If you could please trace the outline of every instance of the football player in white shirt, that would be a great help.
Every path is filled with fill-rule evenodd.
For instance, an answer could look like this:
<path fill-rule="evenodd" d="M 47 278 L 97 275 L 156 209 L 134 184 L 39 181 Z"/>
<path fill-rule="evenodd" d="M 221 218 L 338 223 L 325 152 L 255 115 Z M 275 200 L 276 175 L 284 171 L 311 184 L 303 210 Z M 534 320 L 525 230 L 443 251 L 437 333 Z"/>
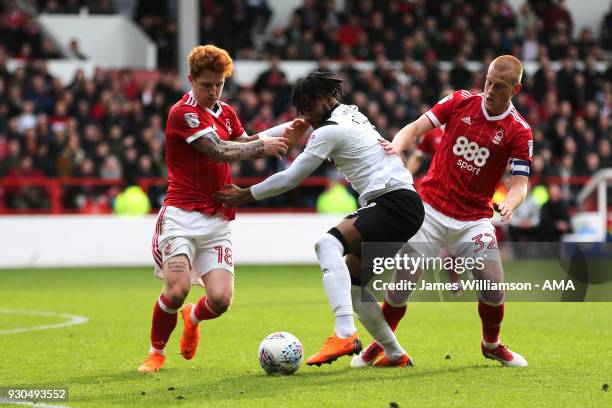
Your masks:
<path fill-rule="evenodd" d="M 338 357 L 359 353 L 362 347 L 354 322 L 352 312 L 353 308 L 366 328 L 384 349 L 384 356 L 373 365 L 380 366 L 411 366 L 412 360 L 401 347 L 383 316 L 376 299 L 360 280 L 361 242 L 405 242 L 417 232 L 424 220 L 424 208 L 420 198 L 414 189 L 412 176 L 397 155 L 388 155 L 380 143 L 380 135 L 356 106 L 343 105 L 337 101 L 343 92 L 341 79 L 331 73 L 315 72 L 296 82 L 291 100 L 305 122 L 296 121 L 290 126 L 304 126 L 309 123 L 314 129 L 302 154 L 297 157 L 290 167 L 249 188 L 242 189 L 232 185 L 215 197 L 229 207 L 278 195 L 294 188 L 328 159 L 332 160 L 359 194 L 360 208 L 322 236 L 314 245 L 323 275 L 323 284 L 335 318 L 335 331 L 325 342 L 319 352 L 308 359 L 305 364 L 318 366 L 335 361 Z"/>

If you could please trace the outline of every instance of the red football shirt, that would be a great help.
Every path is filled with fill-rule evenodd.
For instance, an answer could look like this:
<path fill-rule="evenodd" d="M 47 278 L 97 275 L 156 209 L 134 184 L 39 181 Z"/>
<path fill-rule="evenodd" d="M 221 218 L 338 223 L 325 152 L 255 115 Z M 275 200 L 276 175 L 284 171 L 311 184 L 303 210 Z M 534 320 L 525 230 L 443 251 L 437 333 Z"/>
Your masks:
<path fill-rule="evenodd" d="M 421 140 L 416 149 L 422 154 L 434 155 L 438 147 L 441 142 L 444 131 L 443 127 L 438 127 L 431 130 L 424 135 Z"/>
<path fill-rule="evenodd" d="M 231 140 L 242 135 L 244 130 L 233 108 L 218 100 L 214 110 L 199 105 L 190 91 L 170 109 L 166 129 L 166 160 L 168 168 L 168 190 L 163 205 L 171 205 L 189 211 L 196 211 L 209 215 L 220 212 L 230 220 L 235 219 L 235 209 L 224 207 L 213 198 L 213 194 L 232 182 L 229 163 L 216 161 L 197 150 L 188 144 L 214 130 L 222 140 Z"/>
<path fill-rule="evenodd" d="M 445 124 L 445 130 L 439 146 L 428 171 L 421 184 L 419 192 L 423 200 L 437 210 L 448 216 L 458 220 L 468 221 L 491 217 L 493 212 L 490 202 L 497 184 L 503 175 L 509 162 L 512 164 L 512 174 L 528 176 L 532 153 L 532 136 L 530 127 L 511 103 L 506 111 L 496 116 L 489 115 L 485 108 L 483 94 L 474 94 L 461 89 L 440 100 L 426 115 L 435 128 Z"/>

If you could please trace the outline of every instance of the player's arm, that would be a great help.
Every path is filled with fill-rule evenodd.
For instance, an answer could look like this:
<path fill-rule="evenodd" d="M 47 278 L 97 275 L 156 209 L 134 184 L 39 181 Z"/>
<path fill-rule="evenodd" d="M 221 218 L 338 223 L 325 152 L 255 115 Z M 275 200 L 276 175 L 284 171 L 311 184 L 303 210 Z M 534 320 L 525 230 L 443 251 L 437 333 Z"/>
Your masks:
<path fill-rule="evenodd" d="M 392 144 L 397 152 L 401 152 L 406 150 L 413 146 L 417 139 L 418 138 L 434 128 L 434 126 L 428 117 L 424 113 L 415 121 L 407 125 L 398 132 L 393 139 Z"/>
<path fill-rule="evenodd" d="M 312 132 L 312 127 L 301 119 L 295 119 L 295 120 L 283 123 L 258 133 L 254 135 L 250 136 L 245 132 L 239 137 L 234 139 L 234 141 L 243 143 L 262 139 L 268 137 L 274 138 L 283 137 L 289 141 L 289 147 L 292 147 L 298 144 L 300 139 L 304 136 L 305 133 Z"/>
<path fill-rule="evenodd" d="M 263 181 L 249 188 L 242 189 L 234 185 L 227 186 L 226 190 L 217 192 L 214 196 L 219 201 L 228 206 L 234 207 L 240 205 L 256 200 L 260 200 L 281 194 L 294 188 L 319 167 L 323 163 L 324 159 L 315 156 L 308 153 L 301 153 L 294 161 L 289 168 L 281 172 L 274 174 Z"/>
<path fill-rule="evenodd" d="M 506 195 L 505 199 L 500 203 L 498 204 L 496 209 L 502 217 L 503 223 L 507 223 L 512 219 L 513 210 L 520 206 L 524 201 L 527 195 L 528 187 L 528 177 L 523 175 L 512 175 L 510 179 L 510 188 Z"/>
<path fill-rule="evenodd" d="M 249 159 L 254 159 L 266 156 L 274 156 L 279 157 L 287 152 L 288 148 L 288 140 L 284 138 L 266 138 L 242 143 L 231 141 L 222 140 L 215 131 L 210 131 L 204 135 L 194 140 L 189 144 L 202 153 L 207 155 L 214 160 L 222 162 L 228 162 Z"/>
<path fill-rule="evenodd" d="M 423 152 L 418 149 L 416 149 L 410 156 L 407 160 L 405 164 L 405 166 L 410 172 L 410 173 L 414 175 L 418 170 L 419 169 L 423 159 Z"/>

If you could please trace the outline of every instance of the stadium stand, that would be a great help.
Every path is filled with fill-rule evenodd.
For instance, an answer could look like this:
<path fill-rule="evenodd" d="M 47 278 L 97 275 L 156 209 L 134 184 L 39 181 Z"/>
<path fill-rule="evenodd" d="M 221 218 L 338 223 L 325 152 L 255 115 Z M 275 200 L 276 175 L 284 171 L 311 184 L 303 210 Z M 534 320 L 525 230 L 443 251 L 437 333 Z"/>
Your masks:
<path fill-rule="evenodd" d="M 612 167 L 611 138 L 612 70 L 609 66 L 612 30 L 612 9 L 602 16 L 599 39 L 593 27 L 581 28 L 577 37 L 572 37 L 573 19 L 563 1 L 529 1 L 516 11 L 505 1 L 458 0 L 451 2 L 347 0 L 343 11 L 337 11 L 333 1 L 306 0 L 293 12 L 286 27 L 267 27 L 272 11 L 265 0 L 225 2 L 207 0 L 201 1 L 200 40 L 227 48 L 236 59 L 268 59 L 271 65 L 250 87 L 227 82 L 223 98 L 235 107 L 250 134 L 293 118 L 289 102 L 291 84 L 279 64 L 280 60 L 317 60 L 319 69 L 329 69 L 331 60 L 339 63 L 342 75 L 347 79 L 345 102 L 358 105 L 387 139 L 453 89 L 482 90 L 484 69 L 496 54 L 510 53 L 537 64 L 537 70 L 523 77 L 524 89 L 513 103 L 533 128 L 535 158 L 532 166 L 533 182 L 560 185 L 562 202 L 573 208 L 576 193 L 598 169 Z M 113 198 L 126 186 L 138 183 L 148 193 L 153 209 L 159 208 L 165 188 L 164 129 L 167 110 L 183 93 L 176 69 L 176 9 L 173 1 L 10 1 L 0 2 L 0 34 L 4 40 L 0 50 L 0 212 L 110 212 Z M 45 60 L 61 57 L 87 58 L 87 52 L 74 43 L 71 55 L 62 56 L 51 40 L 44 36 L 34 17 L 36 13 L 80 13 L 86 6 L 91 13 L 123 13 L 134 19 L 158 46 L 159 72 L 96 69 L 91 79 L 80 72 L 65 86 L 49 73 Z M 259 204 L 265 208 L 298 208 L 314 211 L 317 195 L 325 189 L 332 166 L 324 167 L 298 191 Z M 233 174 L 245 185 L 286 167 L 300 151 L 294 150 L 281 161 L 264 159 L 232 165 Z M 355 69 L 355 61 L 374 60 L 373 69 Z M 24 62 L 13 70 L 8 69 L 9 57 Z M 484 68 L 475 70 L 469 61 L 481 62 Z M 417 174 L 422 176 L 428 167 L 426 160 Z M 228 35 L 228 27 L 241 35 Z"/>

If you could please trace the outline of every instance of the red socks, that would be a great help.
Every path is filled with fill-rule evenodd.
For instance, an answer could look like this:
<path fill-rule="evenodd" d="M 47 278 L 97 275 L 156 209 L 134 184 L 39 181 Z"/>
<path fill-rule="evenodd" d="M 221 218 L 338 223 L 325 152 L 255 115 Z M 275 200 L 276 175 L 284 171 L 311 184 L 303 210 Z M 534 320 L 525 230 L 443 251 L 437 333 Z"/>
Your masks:
<path fill-rule="evenodd" d="M 405 314 L 407 307 L 407 305 L 400 306 L 396 307 L 392 306 L 385 300 L 382 306 L 382 311 L 384 316 L 392 331 L 395 331 L 399 323 Z"/>
<path fill-rule="evenodd" d="M 174 304 L 162 293 L 154 306 L 151 333 L 151 346 L 157 350 L 162 350 L 164 349 L 169 338 L 177 323 L 177 312 L 181 305 L 179 304 Z"/>
<path fill-rule="evenodd" d="M 194 313 L 196 319 L 200 321 L 214 319 L 220 315 L 214 312 L 207 301 L 207 297 L 204 296 L 199 299 L 193 310 L 193 315 Z"/>
<path fill-rule="evenodd" d="M 504 304 L 497 306 L 491 306 L 479 301 L 478 306 L 478 310 L 482 323 L 482 330 L 483 340 L 487 343 L 495 344 L 499 342 L 499 335 L 504 314 Z"/>

